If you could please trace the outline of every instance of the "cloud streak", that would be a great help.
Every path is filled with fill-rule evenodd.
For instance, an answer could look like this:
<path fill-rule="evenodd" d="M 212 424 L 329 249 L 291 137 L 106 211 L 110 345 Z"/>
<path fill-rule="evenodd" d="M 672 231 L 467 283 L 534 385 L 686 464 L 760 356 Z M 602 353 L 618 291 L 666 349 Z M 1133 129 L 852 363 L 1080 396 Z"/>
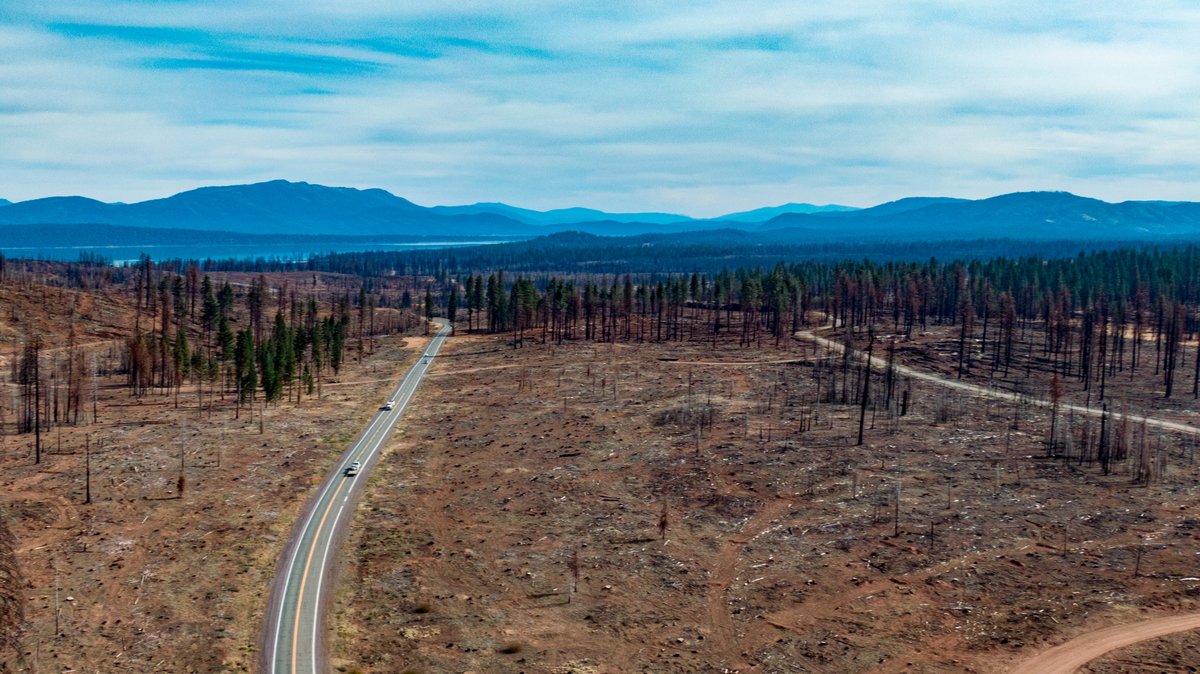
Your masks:
<path fill-rule="evenodd" d="M 1133 198 L 1200 199 L 1192 179 L 1200 164 L 1200 56 L 1191 45 L 1200 28 L 1200 11 L 1183 2 L 1158 2 L 1153 16 L 1134 16 L 1099 3 L 951 2 L 849 3 L 704 2 L 683 8 L 627 3 L 530 2 L 504 8 L 486 2 L 440 3 L 191 0 L 48 3 L 14 0 L 0 28 L 0 196 L 16 199 L 71 193 L 124 201 L 161 196 L 200 185 L 281 178 L 388 189 L 423 204 L 500 200 L 536 208 L 585 205 L 615 210 L 670 210 L 705 215 L 791 201 L 869 204 L 916 193 L 976 197 L 1023 189 L 1064 189 L 1111 200 Z"/>

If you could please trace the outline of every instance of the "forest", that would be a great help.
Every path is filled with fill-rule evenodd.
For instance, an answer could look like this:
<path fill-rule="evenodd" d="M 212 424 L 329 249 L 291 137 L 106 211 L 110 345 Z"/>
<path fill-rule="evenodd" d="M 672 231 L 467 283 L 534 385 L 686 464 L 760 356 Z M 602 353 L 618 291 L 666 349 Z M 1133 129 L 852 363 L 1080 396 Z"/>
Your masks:
<path fill-rule="evenodd" d="M 645 540 L 631 514 L 648 507 L 662 537 L 687 535 L 682 521 L 725 499 L 739 499 L 762 527 L 779 504 L 762 496 L 762 486 L 790 479 L 797 492 L 835 494 L 865 527 L 883 527 L 903 566 L 918 543 L 940 558 L 935 538 L 977 545 L 976 533 L 997 523 L 966 524 L 932 505 L 968 488 L 996 494 L 1017 483 L 1025 500 L 1046 484 L 1069 485 L 1079 508 L 1119 488 L 1151 500 L 1187 481 L 1195 445 L 1190 432 L 1175 438 L 1200 392 L 1200 246 L 1048 247 L 1037 255 L 1004 242 L 964 243 L 967 248 L 1015 253 L 932 258 L 901 246 L 882 256 L 865 247 L 759 251 L 751 257 L 689 258 L 687 249 L 638 258 L 645 245 L 619 250 L 643 271 L 608 272 L 593 236 L 559 235 L 561 246 L 535 242 L 457 249 L 333 255 L 302 262 L 141 260 L 121 267 L 94 257 L 70 263 L 0 258 L 0 351 L 8 378 L 0 409 L 6 464 L 27 485 L 54 478 L 79 508 L 101 502 L 115 522 L 133 516 L 149 528 L 143 509 L 165 498 L 217 502 L 233 493 L 254 502 L 259 488 L 296 499 L 352 430 L 313 439 L 317 428 L 372 413 L 433 318 L 452 319 L 461 346 L 450 348 L 437 403 L 422 411 L 424 427 L 447 430 L 423 436 L 423 445 L 453 457 L 460 444 L 490 447 L 479 461 L 576 461 L 588 445 L 620 428 L 624 439 L 588 465 L 602 472 L 610 454 L 643 483 L 624 497 L 639 505 L 623 514 L 629 540 Z M 12 543 L 0 547 L 1 612 L 46 614 L 10 591 L 22 581 Z M 565 436 L 535 432 L 503 402 L 510 395 L 548 415 L 566 415 Z M 674 460 L 632 449 L 648 442 L 682 446 L 707 472 L 677 476 Z M 512 499 L 534 499 L 527 512 L 547 512 L 536 502 L 556 492 L 527 489 L 504 472 L 491 471 Z M 47 563 L 78 558 L 76 573 L 87 577 L 89 556 L 66 552 L 82 544 L 62 541 Z M 712 645 L 726 658 L 739 650 L 728 619 L 713 615 L 726 638 Z M 937 447 L 965 432 L 981 438 L 950 460 Z M 982 398 L 949 394 L 921 376 L 971 385 Z M 219 474 L 242 477 L 247 461 L 264 472 L 246 484 L 204 482 Z M 508 443 L 523 434 L 545 454 L 515 456 Z M 1025 505 L 990 505 L 985 516 L 1003 521 Z M 1131 550 L 1124 525 L 1111 543 L 1119 561 Z M 255 630 L 253 618 L 242 618 L 226 649 Z M 709 597 L 710 611 L 737 592 L 727 585 Z M 505 434 L 475 427 L 481 417 L 508 424 Z M 866 543 L 856 538 L 829 542 L 844 553 Z M 219 527 L 227 513 L 212 505 L 208 526 Z M 902 463 L 911 487 L 902 500 L 898 485 Z M 263 521 L 257 531 L 281 535 L 277 522 Z M 242 570 L 270 571 L 234 554 Z M 270 537 L 248 549 L 269 555 Z M 458 395 L 458 381 L 470 382 L 470 394 Z M 126 440 L 133 427 L 145 442 Z M 0 637 L 18 644 L 19 630 Z M 902 436 L 910 449 L 892 449 Z"/>
<path fill-rule="evenodd" d="M 1200 396 L 1200 348 L 1192 348 L 1200 322 L 1200 246 L 1120 248 L 1054 256 L 971 258 L 945 262 L 859 259 L 828 261 L 821 258 L 707 272 L 618 274 L 572 271 L 511 272 L 503 268 L 509 254 L 503 246 L 399 253 L 363 253 L 315 259 L 274 287 L 256 263 L 223 263 L 218 285 L 197 261 L 156 263 L 146 255 L 133 267 L 112 267 L 93 259 L 70 264 L 0 259 L 0 283 L 41 283 L 71 288 L 114 289 L 126 295 L 135 309 L 118 357 L 85 353 L 72 331 L 48 361 L 41 356 L 48 337 L 32 332 L 23 336 L 9 375 L 19 394 L 7 416 L 15 432 L 35 435 L 39 458 L 42 434 L 57 424 L 77 424 L 95 396 L 95 377 L 116 372 L 125 378 L 131 396 L 174 395 L 176 406 L 184 383 L 193 384 L 197 405 L 229 395 L 236 415 L 259 402 L 273 404 L 318 394 L 325 376 L 336 375 L 344 357 L 362 355 L 377 335 L 410 330 L 424 317 L 447 316 L 466 332 L 507 333 L 513 347 L 574 341 L 735 343 L 743 348 L 779 345 L 799 331 L 826 325 L 851 346 L 887 336 L 892 349 L 931 329 L 952 330 L 958 345 L 954 375 L 1004 380 L 1018 360 L 1054 379 L 1037 385 L 1042 398 L 1066 381 L 1103 403 L 1113 378 L 1136 379 L 1166 398 Z M 319 275 L 349 266 L 357 270 L 318 295 L 312 291 Z M 247 280 L 231 283 L 229 276 L 239 271 Z M 549 268 L 556 257 L 536 258 Z M 556 261 L 570 268 L 570 253 Z"/>
<path fill-rule="evenodd" d="M 41 462 L 43 434 L 58 426 L 94 422 L 99 414 L 96 404 L 98 381 L 113 374 L 124 378 L 130 396 L 173 396 L 176 408 L 185 383 L 192 386 L 197 406 L 211 410 L 214 397 L 232 402 L 235 418 L 258 404 L 300 403 L 304 396 L 319 395 L 322 381 L 339 373 L 344 357 L 358 357 L 373 349 L 376 337 L 411 330 L 421 322 L 404 291 L 393 299 L 405 302 L 404 308 L 389 305 L 391 295 L 370 290 L 372 284 L 356 282 L 326 287 L 321 294 L 286 282 L 272 286 L 263 274 L 248 276 L 244 282 L 224 280 L 218 285 L 195 264 L 186 265 L 180 274 L 157 267 L 147 255 L 134 267 L 114 268 L 95 260 L 69 264 L 0 259 L 0 283 L 20 287 L 60 288 L 115 292 L 129 301 L 131 323 L 121 327 L 111 341 L 121 348 L 82 348 L 73 323 L 64 337 L 27 327 L 15 358 L 10 359 L 10 380 L 15 385 L 16 401 L 0 405 L 0 425 L 10 419 L 17 434 L 34 434 L 35 462 Z M 15 304 L 9 308 L 9 320 L 15 325 L 22 319 Z"/>
<path fill-rule="evenodd" d="M 904 340 L 933 326 L 955 326 L 959 343 L 958 377 L 977 368 L 1010 370 L 1016 345 L 1036 338 L 1040 356 L 1060 378 L 1076 380 L 1103 400 L 1109 378 L 1125 373 L 1157 378 L 1163 397 L 1200 394 L 1200 349 L 1187 356 L 1200 322 L 1200 247 L 1115 249 L 1051 257 L 1033 256 L 940 261 L 813 260 L 687 273 L 512 272 L 502 268 L 508 254 L 497 246 L 485 246 L 470 254 L 497 253 L 494 258 L 465 257 L 462 250 L 356 254 L 313 259 L 303 271 L 327 274 L 345 263 L 361 272 L 342 280 L 344 287 L 320 300 L 300 282 L 271 287 L 255 263 L 225 263 L 223 271 L 259 271 L 235 289 L 228 280 L 215 285 L 198 262 L 156 264 L 146 256 L 134 267 L 113 268 L 94 260 L 65 265 L 0 259 L 0 282 L 26 282 L 41 270 L 46 282 L 76 288 L 117 287 L 131 295 L 135 309 L 121 360 L 104 364 L 125 374 L 132 395 L 178 390 L 185 381 L 210 385 L 209 395 L 230 393 L 239 404 L 313 395 L 327 369 L 335 375 L 346 352 L 360 353 L 373 335 L 411 328 L 418 312 L 447 316 L 467 331 L 512 332 L 512 345 L 572 341 L 735 341 L 742 346 L 775 344 L 802 329 L 824 324 L 854 336 L 892 334 Z M 65 355 L 55 358 L 55 389 L 43 396 L 42 336 L 30 333 L 23 342 L 20 359 L 13 359 L 11 377 L 20 387 L 22 404 L 15 420 L 20 433 L 79 418 L 89 385 L 89 366 L 68 334 Z M 379 308 L 406 312 L 377 319 Z M 977 339 L 977 358 L 964 345 Z M 432 267 L 432 273 L 413 273 L 416 267 Z"/>
<path fill-rule="evenodd" d="M 712 275 L 690 274 L 636 284 L 630 275 L 610 281 L 543 276 L 539 283 L 520 277 L 505 298 L 503 273 L 488 276 L 486 293 L 481 276 L 468 277 L 468 310 L 487 311 L 489 331 L 514 330 L 518 344 L 527 331 L 540 331 L 541 341 L 571 339 L 627 340 L 704 339 L 735 331 L 741 344 L 761 344 L 764 335 L 777 344 L 786 335 L 809 326 L 813 310 L 819 312 L 819 322 L 857 334 L 888 331 L 910 338 L 914 329 L 925 330 L 931 325 L 959 325 L 960 371 L 971 367 L 964 344 L 978 336 L 992 370 L 1011 367 L 1015 335 L 1040 330 L 1042 353 L 1064 377 L 1077 377 L 1086 388 L 1096 384 L 1103 400 L 1106 377 L 1146 366 L 1144 336 L 1153 343 L 1152 373 L 1162 376 L 1164 397 L 1174 394 L 1184 341 L 1194 340 L 1200 275 L 1200 248 L 1191 247 L 1162 251 L 1105 251 L 1052 260 L 1035 257 L 947 263 L 782 263 L 770 270 L 741 268 Z M 1200 385 L 1200 358 L 1196 360 L 1188 392 L 1195 397 Z"/>

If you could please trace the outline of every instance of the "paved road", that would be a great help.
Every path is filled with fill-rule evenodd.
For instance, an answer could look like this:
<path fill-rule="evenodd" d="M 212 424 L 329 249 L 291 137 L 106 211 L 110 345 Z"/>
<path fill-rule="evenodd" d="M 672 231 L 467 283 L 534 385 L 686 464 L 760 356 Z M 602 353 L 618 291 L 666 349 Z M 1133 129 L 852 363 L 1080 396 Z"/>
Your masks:
<path fill-rule="evenodd" d="M 267 674 L 314 674 L 327 671 L 323 650 L 324 602 L 321 595 L 332 586 L 332 570 L 336 565 L 337 547 L 342 527 L 350 521 L 347 509 L 352 512 L 361 488 L 373 467 L 375 458 L 411 399 L 450 330 L 444 323 L 421 357 L 400 382 L 389 399 L 396 403 L 392 410 L 381 409 L 358 439 L 342 456 L 310 502 L 284 551 L 273 585 L 265 620 L 260 669 Z M 357 477 L 346 477 L 345 470 L 354 461 L 360 461 L 363 467 Z"/>

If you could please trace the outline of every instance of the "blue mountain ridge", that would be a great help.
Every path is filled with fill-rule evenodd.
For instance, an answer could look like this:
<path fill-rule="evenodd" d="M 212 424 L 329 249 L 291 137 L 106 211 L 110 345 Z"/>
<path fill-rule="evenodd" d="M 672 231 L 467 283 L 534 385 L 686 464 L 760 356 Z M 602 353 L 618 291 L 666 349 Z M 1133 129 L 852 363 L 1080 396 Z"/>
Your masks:
<path fill-rule="evenodd" d="M 665 213 L 608 213 L 598 210 L 579 207 L 539 211 L 512 206 L 502 203 L 486 202 L 463 206 L 434 206 L 431 210 L 440 214 L 471 215 L 485 213 L 497 214 L 530 224 L 541 225 L 552 225 L 585 222 L 595 222 L 608 221 L 622 223 L 673 224 L 689 222 L 693 219 L 684 215 Z"/>
<path fill-rule="evenodd" d="M 1062 192 L 1022 192 L 975 200 L 903 200 L 847 214 L 815 215 L 784 214 L 760 225 L 760 230 L 803 228 L 812 236 L 825 240 L 940 240 L 974 238 L 1006 238 L 1044 240 L 1152 240 L 1168 238 L 1200 238 L 1200 203 L 1132 201 L 1111 203 Z"/>
<path fill-rule="evenodd" d="M 476 236 L 527 238 L 568 231 L 614 236 L 680 233 L 705 230 L 736 229 L 763 235 L 764 241 L 940 240 L 977 238 L 1146 240 L 1200 238 L 1200 203 L 1156 201 L 1105 202 L 1062 192 L 1022 192 L 975 200 L 940 197 L 912 197 L 861 209 L 788 204 L 703 220 L 665 213 L 610 213 L 582 208 L 535 211 L 498 203 L 426 208 L 381 189 L 356 189 L 278 180 L 256 184 L 198 188 L 165 198 L 127 204 L 106 203 L 78 196 L 44 198 L 0 206 L 0 225 L 76 225 L 84 233 L 86 226 L 100 224 L 136 228 L 311 236 L 471 237 Z M 764 221 L 753 220 L 784 210 Z"/>
<path fill-rule="evenodd" d="M 803 203 L 789 203 L 778 206 L 772 207 L 766 207 L 740 212 L 726 214 L 712 219 L 728 222 L 740 222 L 753 223 L 764 222 L 780 215 L 789 213 L 802 214 L 813 214 L 820 213 L 824 214 L 856 211 L 861 209 L 853 207 L 834 204 L 818 205 Z"/>

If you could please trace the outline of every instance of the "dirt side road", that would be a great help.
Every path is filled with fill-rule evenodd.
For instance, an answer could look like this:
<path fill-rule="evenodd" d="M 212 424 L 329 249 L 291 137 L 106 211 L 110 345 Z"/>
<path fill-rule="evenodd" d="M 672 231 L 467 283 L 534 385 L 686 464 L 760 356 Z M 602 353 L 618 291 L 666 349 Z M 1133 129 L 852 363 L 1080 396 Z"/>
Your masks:
<path fill-rule="evenodd" d="M 1118 625 L 1087 633 L 1042 653 L 1013 669 L 1011 674 L 1070 674 L 1095 659 L 1107 653 L 1137 643 L 1184 631 L 1200 628 L 1200 614 L 1186 614 L 1144 621 L 1140 623 Z M 1051 404 L 1047 401 L 949 379 L 903 365 L 894 365 L 896 371 L 906 376 L 980 396 L 1045 407 Z M 1130 420 L 1169 430 L 1193 434 L 1200 433 L 1200 429 L 1181 423 L 1133 415 L 1129 415 Z M 816 343 L 842 354 L 846 347 L 840 343 L 806 331 L 797 334 L 802 338 Z M 1102 410 L 1063 403 L 1060 408 L 1099 417 Z M 884 359 L 873 359 L 872 366 L 877 369 L 887 368 Z M 853 355 L 859 361 L 865 360 L 866 355 L 856 351 Z"/>
<path fill-rule="evenodd" d="M 983 397 L 1020 403 L 1046 408 L 1052 407 L 1048 400 L 982 386 L 945 377 L 901 364 L 894 364 L 895 371 L 905 376 Z M 1129 414 L 1124 416 L 1130 421 L 1165 430 L 1200 435 L 1200 428 L 1183 423 L 1144 416 Z M 797 337 L 816 343 L 839 354 L 844 353 L 846 346 L 840 343 L 818 335 L 810 331 L 796 333 Z M 1065 403 L 1060 403 L 1059 409 L 1099 418 L 1106 412 L 1102 409 Z M 886 358 L 874 357 L 871 364 L 873 369 L 881 371 L 886 370 Z M 860 362 L 866 360 L 866 355 L 860 351 L 854 351 L 851 356 Z M 1106 413 L 1113 419 L 1118 419 L 1123 415 L 1110 411 Z"/>
<path fill-rule="evenodd" d="M 1072 640 L 1048 650 L 1014 668 L 1010 674 L 1070 674 L 1091 661 L 1111 651 L 1144 641 L 1176 633 L 1200 628 L 1200 614 L 1186 614 L 1150 620 L 1138 623 L 1118 625 L 1084 634 Z"/>

